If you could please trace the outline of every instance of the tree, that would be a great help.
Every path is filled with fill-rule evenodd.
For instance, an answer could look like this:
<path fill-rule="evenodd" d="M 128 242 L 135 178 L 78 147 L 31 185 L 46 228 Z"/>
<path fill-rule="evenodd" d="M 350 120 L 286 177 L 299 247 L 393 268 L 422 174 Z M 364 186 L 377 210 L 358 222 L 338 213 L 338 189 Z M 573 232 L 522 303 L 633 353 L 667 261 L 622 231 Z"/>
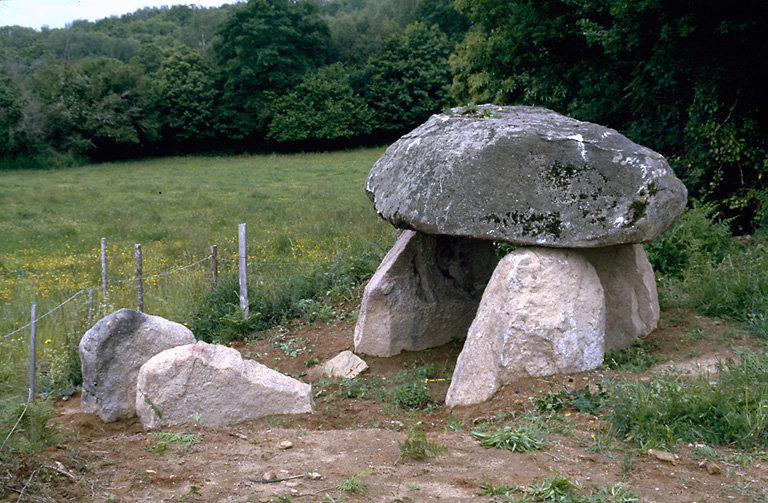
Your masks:
<path fill-rule="evenodd" d="M 188 143 L 200 140 L 210 140 L 216 135 L 213 126 L 215 122 L 215 108 L 217 93 L 215 87 L 212 65 L 198 53 L 185 46 L 180 46 L 174 54 L 164 60 L 157 75 L 157 80 L 160 94 L 163 98 L 160 110 L 161 131 L 163 139 L 175 143 Z"/>
<path fill-rule="evenodd" d="M 228 19 L 222 23 L 218 31 L 219 39 L 214 48 L 220 75 L 224 107 L 220 112 L 223 127 L 229 135 L 238 138 L 259 137 L 264 134 L 268 120 L 269 104 L 265 95 L 266 91 L 290 88 L 301 79 L 304 73 L 317 67 L 325 61 L 329 34 L 327 24 L 320 18 L 318 5 L 310 1 L 270 0 L 252 0 L 232 11 Z"/>
<path fill-rule="evenodd" d="M 288 94 L 277 100 L 274 106 L 267 134 L 267 138 L 280 142 L 298 142 L 347 139 L 370 133 L 372 126 L 373 114 L 363 99 L 354 93 L 349 81 L 349 71 L 342 65 L 337 63 L 322 68 L 316 72 L 309 74 Z"/>
<path fill-rule="evenodd" d="M 151 82 L 135 67 L 111 58 L 84 58 L 73 65 L 65 63 L 43 67 L 34 77 L 36 96 L 44 108 L 46 121 L 45 132 L 47 141 L 58 149 L 76 154 L 88 154 L 92 156 L 125 155 L 137 145 L 149 143 L 157 137 L 158 124 L 154 109 L 154 92 Z"/>
<path fill-rule="evenodd" d="M 22 109 L 20 95 L 19 91 L 14 87 L 9 76 L 5 72 L 3 68 L 0 68 L 0 157 L 9 156 L 18 153 L 20 146 L 18 137 L 22 115 Z"/>
<path fill-rule="evenodd" d="M 387 43 L 384 52 L 380 57 L 371 59 L 365 69 L 362 84 L 365 98 L 371 108 L 375 111 L 377 128 L 384 131 L 400 133 L 421 123 L 434 113 L 438 112 L 450 103 L 450 71 L 448 60 L 452 45 L 444 34 L 435 26 L 429 27 L 419 21 L 408 26 L 403 33 L 392 37 Z"/>

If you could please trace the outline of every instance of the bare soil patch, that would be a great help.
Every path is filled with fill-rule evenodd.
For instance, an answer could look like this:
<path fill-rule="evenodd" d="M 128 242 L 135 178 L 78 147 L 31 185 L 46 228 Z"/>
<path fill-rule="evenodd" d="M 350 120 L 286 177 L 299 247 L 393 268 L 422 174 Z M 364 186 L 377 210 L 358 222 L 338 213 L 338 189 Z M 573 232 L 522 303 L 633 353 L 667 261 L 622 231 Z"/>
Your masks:
<path fill-rule="evenodd" d="M 660 328 L 648 337 L 651 349 L 660 363 L 644 373 L 619 372 L 603 367 L 592 372 L 541 379 L 527 379 L 505 387 L 489 403 L 449 410 L 441 406 L 461 344 L 457 342 L 435 349 L 388 358 L 365 358 L 371 369 L 364 375 L 379 377 L 379 389 L 390 390 L 403 371 L 433 364 L 434 375 L 427 385 L 437 404 L 415 415 L 384 400 L 348 398 L 336 382 L 322 381 L 314 384 L 315 414 L 272 417 L 219 429 L 193 427 L 176 429 L 176 433 L 199 434 L 201 442 L 188 446 L 171 444 L 163 455 L 148 450 L 158 441 L 135 420 L 104 424 L 96 416 L 81 413 L 79 394 L 57 404 L 62 442 L 29 461 L 27 473 L 19 473 L 20 481 L 41 466 L 23 501 L 176 501 L 207 502 L 286 501 L 301 502 L 492 501 L 491 497 L 478 495 L 485 476 L 495 484 L 525 485 L 554 473 L 580 483 L 586 494 L 591 486 L 621 485 L 647 502 L 692 502 L 763 501 L 763 491 L 768 492 L 768 462 L 755 457 L 748 465 L 718 463 L 719 473 L 692 455 L 692 445 L 682 445 L 672 463 L 617 440 L 600 449 L 595 440 L 606 428 L 602 418 L 567 408 L 557 412 L 557 423 L 566 425 L 562 432 L 550 433 L 546 448 L 528 454 L 481 447 L 469 431 L 483 424 L 510 424 L 535 409 L 534 399 L 549 391 L 576 390 L 622 375 L 635 379 L 651 379 L 669 365 L 692 369 L 737 355 L 738 348 L 750 346 L 751 340 L 726 323 L 702 317 L 684 309 L 664 311 Z M 244 355 L 299 379 L 315 361 L 324 361 L 351 347 L 354 321 L 345 319 L 308 326 L 296 323 L 272 332 L 262 340 L 234 345 Z M 425 461 L 401 459 L 400 444 L 406 439 L 409 422 L 420 421 L 429 440 L 447 447 L 447 454 Z M 365 488 L 357 491 L 338 488 L 354 476 Z M 269 478 L 281 479 L 314 472 L 321 478 L 296 478 L 275 482 L 262 482 Z M 16 501 L 19 491 L 7 490 L 4 501 Z M 718 448 L 720 455 L 730 455 L 728 449 Z"/>

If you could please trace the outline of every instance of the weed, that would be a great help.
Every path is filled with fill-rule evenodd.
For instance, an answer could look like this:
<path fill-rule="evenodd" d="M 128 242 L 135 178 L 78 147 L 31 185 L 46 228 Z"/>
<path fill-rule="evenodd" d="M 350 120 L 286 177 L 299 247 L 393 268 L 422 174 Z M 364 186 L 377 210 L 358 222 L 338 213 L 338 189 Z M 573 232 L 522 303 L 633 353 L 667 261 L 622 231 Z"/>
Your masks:
<path fill-rule="evenodd" d="M 342 491 L 356 492 L 357 493 L 364 494 L 367 490 L 366 484 L 362 481 L 362 477 L 369 475 L 374 472 L 371 470 L 365 470 L 351 475 L 350 475 L 337 485 L 336 488 Z"/>
<path fill-rule="evenodd" d="M 714 460 L 718 458 L 718 454 L 715 449 L 705 444 L 696 444 L 691 450 L 691 456 L 697 459 L 708 461 Z"/>
<path fill-rule="evenodd" d="M 456 418 L 453 414 L 450 414 L 449 418 L 446 425 L 446 430 L 453 431 L 463 431 L 463 423 Z"/>
<path fill-rule="evenodd" d="M 627 451 L 623 452 L 619 463 L 619 467 L 621 471 L 623 477 L 628 476 L 633 471 L 634 465 L 633 457 L 631 452 Z"/>
<path fill-rule="evenodd" d="M 396 407 L 406 409 L 412 409 L 423 408 L 435 404 L 428 387 L 426 383 L 416 381 L 401 384 L 392 389 L 387 398 L 390 403 Z"/>
<path fill-rule="evenodd" d="M 302 319 L 311 324 L 317 321 L 323 322 L 327 322 L 329 319 L 338 315 L 337 311 L 331 306 L 326 305 L 314 299 L 302 299 L 297 302 L 296 306 Z"/>
<path fill-rule="evenodd" d="M 598 384 L 598 393 L 592 393 L 588 385 L 579 390 L 575 390 L 570 393 L 571 399 L 571 404 L 581 412 L 589 413 L 593 415 L 599 413 L 602 408 L 602 400 L 605 398 L 606 394 L 603 390 L 601 384 Z"/>
<path fill-rule="evenodd" d="M 633 372 L 643 372 L 659 362 L 660 358 L 649 351 L 653 348 L 648 341 L 645 343 L 636 343 L 625 349 L 608 351 L 605 355 L 604 363 L 608 368 Z"/>
<path fill-rule="evenodd" d="M 540 449 L 546 445 L 546 441 L 538 428 L 531 426 L 525 425 L 513 429 L 509 426 L 498 428 L 495 431 L 488 433 L 472 430 L 471 435 L 478 440 L 483 447 L 488 448 L 492 447 L 506 449 L 515 452 L 527 452 Z"/>
<path fill-rule="evenodd" d="M 440 457 L 448 452 L 447 448 L 443 445 L 432 442 L 427 439 L 422 427 L 421 422 L 412 419 L 409 423 L 407 437 L 404 442 L 398 442 L 401 452 L 398 461 L 408 458 L 419 461 L 427 459 Z"/>
<path fill-rule="evenodd" d="M 498 496 L 504 498 L 508 498 L 513 493 L 518 491 L 517 486 L 509 486 L 502 483 L 495 485 L 483 474 L 482 476 L 483 482 L 480 486 L 480 491 L 477 495 L 484 496 Z"/>
<path fill-rule="evenodd" d="M 0 403 L 0 461 L 6 460 L 6 455 L 13 459 L 15 454 L 30 455 L 47 446 L 57 443 L 59 439 L 59 435 L 54 425 L 48 421 L 56 415 L 56 411 L 48 400 L 35 400 L 26 404 L 15 401 L 11 398 L 4 400 Z"/>
<path fill-rule="evenodd" d="M 574 500 L 579 497 L 574 494 L 575 490 L 581 488 L 577 482 L 572 482 L 570 478 L 559 477 L 555 471 L 550 477 L 546 477 L 539 481 L 534 481 L 525 492 L 538 501 L 563 501 Z"/>
<path fill-rule="evenodd" d="M 380 379 L 374 375 L 369 377 L 357 377 L 353 379 L 348 379 L 342 378 L 338 383 L 338 392 L 340 396 L 347 398 L 370 399 L 379 399 L 383 394 Z"/>
<path fill-rule="evenodd" d="M 571 400 L 567 391 L 554 392 L 549 389 L 544 396 L 534 399 L 535 404 L 538 411 L 545 414 L 550 414 L 562 410 L 569 402 Z"/>
<path fill-rule="evenodd" d="M 640 497 L 619 484 L 616 484 L 612 486 L 604 486 L 596 488 L 589 496 L 587 501 L 597 503 L 636 503 L 640 502 Z"/>
<path fill-rule="evenodd" d="M 145 447 L 146 450 L 158 456 L 170 456 L 169 449 L 172 444 L 188 447 L 198 444 L 202 441 L 202 436 L 198 434 L 192 434 L 169 432 L 151 432 L 150 437 L 155 441 Z"/>

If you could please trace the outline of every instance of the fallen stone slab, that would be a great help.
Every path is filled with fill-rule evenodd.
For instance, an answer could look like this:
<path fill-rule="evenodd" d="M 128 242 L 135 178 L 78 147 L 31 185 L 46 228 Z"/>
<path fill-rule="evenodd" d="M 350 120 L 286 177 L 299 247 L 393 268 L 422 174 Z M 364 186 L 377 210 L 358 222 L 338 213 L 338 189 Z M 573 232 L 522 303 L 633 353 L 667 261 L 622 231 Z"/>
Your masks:
<path fill-rule="evenodd" d="M 637 244 L 579 250 L 595 268 L 605 292 L 606 314 L 605 351 L 628 348 L 641 337 L 649 334 L 657 328 L 660 317 L 660 309 L 654 272 L 642 245 Z"/>
<path fill-rule="evenodd" d="M 464 338 L 474 316 L 486 284 L 498 260 L 491 242 L 446 236 L 435 236 L 409 231 L 401 233 L 365 288 L 359 315 L 354 332 L 354 348 L 356 352 L 374 356 L 386 357 L 396 355 L 403 351 L 413 351 L 436 347 L 458 338 Z"/>
<path fill-rule="evenodd" d="M 310 369 L 307 374 L 307 379 L 311 382 L 324 378 L 333 379 L 339 378 L 352 379 L 369 368 L 367 363 L 362 359 L 347 349 L 324 363 Z"/>
<path fill-rule="evenodd" d="M 540 248 L 520 248 L 505 256 L 500 262 L 488 284 L 458 359 L 445 404 L 450 407 L 479 403 L 488 400 L 502 386 L 523 377 L 578 372 L 593 369 L 602 364 L 604 352 L 605 320 L 604 292 L 594 267 L 577 251 Z"/>
<path fill-rule="evenodd" d="M 79 345 L 79 352 L 82 368 L 82 412 L 97 414 L 105 423 L 136 416 L 135 406 L 136 380 L 140 367 L 149 359 L 162 351 L 176 346 L 194 343 L 195 339 L 191 331 L 183 325 L 158 317 L 127 309 L 122 309 L 103 318 L 84 334 Z"/>
<path fill-rule="evenodd" d="M 311 386 L 280 373 L 252 360 L 244 360 L 237 350 L 224 346 L 199 343 L 173 348 L 156 355 L 144 364 L 139 371 L 134 399 L 137 413 L 143 425 L 150 429 L 164 426 L 194 424 L 216 427 L 277 414 L 296 414 L 312 412 Z"/>
<path fill-rule="evenodd" d="M 596 124 L 576 120 L 543 108 L 483 105 L 470 115 L 458 107 L 449 114 L 435 114 L 424 124 L 396 141 L 373 166 L 366 181 L 366 191 L 378 213 L 397 227 L 416 230 L 424 233 L 501 241 L 517 244 L 568 248 L 597 247 L 653 241 L 674 223 L 686 205 L 687 191 L 661 155 L 628 139 L 616 131 Z"/>

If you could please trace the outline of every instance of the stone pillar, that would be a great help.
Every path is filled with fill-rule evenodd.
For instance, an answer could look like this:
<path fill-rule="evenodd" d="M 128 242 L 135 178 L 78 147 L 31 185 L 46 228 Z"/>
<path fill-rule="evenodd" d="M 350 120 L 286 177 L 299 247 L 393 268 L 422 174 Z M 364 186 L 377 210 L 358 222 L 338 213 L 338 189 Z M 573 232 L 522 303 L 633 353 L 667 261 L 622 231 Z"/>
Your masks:
<path fill-rule="evenodd" d="M 442 345 L 454 339 L 465 337 L 483 292 L 497 262 L 492 242 L 472 239 L 429 235 L 408 230 L 400 233 L 395 244 L 386 256 L 365 289 L 354 335 L 354 351 L 375 356 L 393 356 L 403 351 L 414 351 Z"/>

